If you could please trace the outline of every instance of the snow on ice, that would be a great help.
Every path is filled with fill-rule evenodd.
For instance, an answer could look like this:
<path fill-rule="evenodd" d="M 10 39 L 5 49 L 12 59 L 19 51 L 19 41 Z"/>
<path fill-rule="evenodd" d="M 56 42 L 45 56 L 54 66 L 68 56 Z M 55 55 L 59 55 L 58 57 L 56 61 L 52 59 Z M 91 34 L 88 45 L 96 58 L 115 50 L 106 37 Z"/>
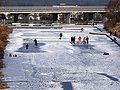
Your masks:
<path fill-rule="evenodd" d="M 88 33 L 91 32 L 99 32 L 100 31 L 94 28 L 87 28 L 82 32 L 78 30 L 80 29 L 19 29 L 15 28 L 10 36 L 9 41 L 10 41 L 5 51 L 5 56 L 4 60 L 6 64 L 6 68 L 2 69 L 5 74 L 4 81 L 6 81 L 10 87 L 10 88 L 6 90 L 120 90 L 120 47 L 118 46 L 107 37 L 104 35 L 93 35 Z M 79 35 L 82 37 L 87 36 L 89 37 L 89 45 L 85 45 L 81 44 L 73 45 L 70 42 L 71 35 L 72 36 L 76 36 L 76 41 Z M 36 38 L 38 42 L 38 46 L 35 46 L 33 40 Z M 62 32 L 63 36 L 61 40 L 59 38 L 59 33 Z M 109 55 L 103 55 L 104 51 L 109 53 Z M 29 45 L 28 49 L 24 48 L 27 43 Z M 12 56 L 11 58 L 9 55 L 10 53 Z"/>

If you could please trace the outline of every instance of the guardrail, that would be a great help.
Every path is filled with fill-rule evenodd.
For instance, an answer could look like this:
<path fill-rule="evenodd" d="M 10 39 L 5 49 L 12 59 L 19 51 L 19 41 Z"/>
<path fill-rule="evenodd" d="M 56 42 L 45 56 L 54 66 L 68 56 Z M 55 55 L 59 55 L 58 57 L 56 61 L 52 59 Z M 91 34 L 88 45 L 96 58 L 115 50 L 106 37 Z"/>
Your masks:
<path fill-rule="evenodd" d="M 70 6 L 71 7 L 68 6 L 64 7 L 66 6 L 61 7 L 63 6 L 44 6 L 46 7 L 40 6 L 5 6 L 7 7 L 3 6 L 5 7 L 0 7 L 0 11 L 3 12 L 11 12 L 9 11 L 16 12 L 25 12 L 23 11 L 30 12 L 34 12 L 32 11 L 39 12 L 45 12 L 49 11 L 47 12 L 52 11 L 50 12 L 58 11 L 56 12 L 64 11 L 68 12 L 75 11 L 80 11 L 85 12 L 83 11 L 87 12 L 92 11 L 101 12 L 105 12 L 105 6 L 72 6 L 74 7 Z"/>

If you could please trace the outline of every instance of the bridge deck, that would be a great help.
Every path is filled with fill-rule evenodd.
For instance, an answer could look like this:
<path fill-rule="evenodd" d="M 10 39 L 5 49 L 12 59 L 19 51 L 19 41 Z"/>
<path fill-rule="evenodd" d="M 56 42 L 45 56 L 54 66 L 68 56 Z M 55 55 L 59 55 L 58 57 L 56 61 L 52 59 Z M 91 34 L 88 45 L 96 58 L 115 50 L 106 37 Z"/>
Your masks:
<path fill-rule="evenodd" d="M 35 12 L 41 13 L 42 12 L 53 13 L 66 12 L 66 13 L 71 12 L 107 12 L 105 10 L 105 6 L 44 6 L 46 7 L 40 6 L 8 6 L 6 7 L 0 7 L 0 11 L 1 13 L 8 12 L 13 13 L 20 12 L 24 13 L 24 12 L 28 13 Z"/>

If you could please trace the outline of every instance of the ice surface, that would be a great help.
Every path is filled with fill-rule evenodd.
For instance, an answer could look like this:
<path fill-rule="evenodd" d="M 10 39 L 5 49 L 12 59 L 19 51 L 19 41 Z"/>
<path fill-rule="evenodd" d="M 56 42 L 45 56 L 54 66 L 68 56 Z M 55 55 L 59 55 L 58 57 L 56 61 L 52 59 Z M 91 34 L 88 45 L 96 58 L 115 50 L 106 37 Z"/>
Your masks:
<path fill-rule="evenodd" d="M 100 31 L 95 28 L 85 28 L 84 32 L 82 32 L 78 29 L 14 29 L 12 34 L 10 36 L 9 41 L 10 41 L 5 51 L 5 56 L 4 60 L 6 64 L 6 68 L 2 69 L 5 74 L 4 81 L 8 82 L 8 85 L 11 87 L 7 90 L 120 90 L 120 47 L 118 46 L 107 37 L 103 35 L 93 35 L 88 33 L 91 32 L 98 32 Z M 89 44 L 87 45 L 80 44 L 72 45 L 70 41 L 71 36 L 76 36 L 76 42 L 78 37 L 78 36 L 82 36 L 82 41 L 84 36 L 89 36 L 90 40 Z M 36 38 L 38 41 L 38 46 L 35 46 L 33 40 Z M 63 36 L 61 40 L 59 38 L 59 33 L 62 32 Z M 109 53 L 109 55 L 103 55 L 104 51 Z M 29 47 L 27 50 L 25 47 L 26 43 L 27 45 L 28 43 Z M 12 55 L 12 57 L 9 56 L 10 52 Z"/>

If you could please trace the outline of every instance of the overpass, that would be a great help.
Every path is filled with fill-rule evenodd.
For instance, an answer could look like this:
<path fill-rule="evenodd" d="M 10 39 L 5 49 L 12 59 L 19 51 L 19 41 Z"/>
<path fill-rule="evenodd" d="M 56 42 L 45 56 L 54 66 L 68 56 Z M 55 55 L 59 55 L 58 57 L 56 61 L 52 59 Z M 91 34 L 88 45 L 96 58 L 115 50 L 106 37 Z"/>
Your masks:
<path fill-rule="evenodd" d="M 43 6 L 45 7 L 41 6 L 3 6 L 5 7 L 0 7 L 0 13 L 71 13 L 78 12 L 76 13 L 81 12 L 106 12 L 105 9 L 107 7 L 103 6 Z"/>
<path fill-rule="evenodd" d="M 70 19 L 76 17 L 72 15 L 76 13 L 80 13 L 84 14 L 80 19 L 82 18 L 83 20 L 85 17 L 85 20 L 92 20 L 94 15 L 92 14 L 98 13 L 102 13 L 102 14 L 106 12 L 105 8 L 107 7 L 103 6 L 3 6 L 1 7 L 0 8 L 0 14 L 4 15 L 4 17 L 7 17 L 8 14 L 12 14 L 14 17 L 14 22 L 17 22 L 18 20 L 18 18 L 19 14 L 23 14 L 27 16 L 26 17 L 31 14 L 44 14 L 42 13 L 46 14 L 44 13 L 49 14 L 53 14 L 53 16 L 52 16 L 54 20 L 53 21 L 59 20 L 58 19 L 59 16 L 60 18 L 60 14 L 65 14 L 64 17 L 61 17 L 67 20 L 65 21 L 68 23 L 72 22 L 70 20 Z M 77 17 L 79 17 L 78 15 Z"/>

